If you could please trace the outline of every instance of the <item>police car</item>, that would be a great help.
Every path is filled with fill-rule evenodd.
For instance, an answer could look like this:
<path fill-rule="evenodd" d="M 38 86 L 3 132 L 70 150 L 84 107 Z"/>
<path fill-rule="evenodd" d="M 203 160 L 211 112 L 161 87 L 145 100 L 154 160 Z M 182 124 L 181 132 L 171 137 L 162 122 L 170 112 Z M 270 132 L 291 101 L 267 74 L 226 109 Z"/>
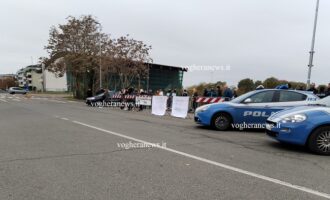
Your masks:
<path fill-rule="evenodd" d="M 246 125 L 244 128 L 265 128 L 265 124 L 268 117 L 272 115 L 272 114 L 281 110 L 295 106 L 306 105 L 320 98 L 310 92 L 294 90 L 272 89 L 264 89 L 262 90 L 255 90 L 240 96 L 229 102 L 210 104 L 199 107 L 196 110 L 194 119 L 196 123 L 213 127 L 214 129 L 223 131 L 232 128 L 242 128 L 241 126 L 237 127 L 237 125 Z"/>
<path fill-rule="evenodd" d="M 309 105 L 305 106 L 297 107 L 281 111 L 273 115 L 267 120 L 266 128 L 266 133 L 270 136 L 281 142 L 291 143 L 301 145 L 305 145 L 312 151 L 316 153 L 326 155 L 330 155 L 330 96 L 327 97 Z"/>

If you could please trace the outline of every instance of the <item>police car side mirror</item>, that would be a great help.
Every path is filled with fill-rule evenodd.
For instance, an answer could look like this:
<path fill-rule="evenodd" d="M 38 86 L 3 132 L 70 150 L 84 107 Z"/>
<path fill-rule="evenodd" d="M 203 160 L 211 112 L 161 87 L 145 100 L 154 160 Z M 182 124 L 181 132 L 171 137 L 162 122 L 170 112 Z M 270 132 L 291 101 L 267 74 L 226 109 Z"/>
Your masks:
<path fill-rule="evenodd" d="M 252 102 L 252 99 L 250 98 L 248 98 L 244 100 L 243 103 L 247 104 Z"/>

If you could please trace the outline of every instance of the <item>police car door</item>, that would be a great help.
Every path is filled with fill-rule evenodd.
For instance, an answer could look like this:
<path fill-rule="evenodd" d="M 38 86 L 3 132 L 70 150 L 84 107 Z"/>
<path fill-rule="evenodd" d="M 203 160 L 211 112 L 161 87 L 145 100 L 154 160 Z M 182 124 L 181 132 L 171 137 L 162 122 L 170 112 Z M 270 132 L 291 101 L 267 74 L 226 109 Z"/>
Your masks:
<path fill-rule="evenodd" d="M 269 108 L 275 101 L 276 103 L 276 90 L 268 90 L 260 92 L 259 92 L 250 96 L 242 101 L 239 107 L 236 108 L 236 117 L 238 118 L 237 122 L 243 122 L 251 124 L 262 123 L 264 123 L 268 117 L 272 114 L 272 112 Z"/>

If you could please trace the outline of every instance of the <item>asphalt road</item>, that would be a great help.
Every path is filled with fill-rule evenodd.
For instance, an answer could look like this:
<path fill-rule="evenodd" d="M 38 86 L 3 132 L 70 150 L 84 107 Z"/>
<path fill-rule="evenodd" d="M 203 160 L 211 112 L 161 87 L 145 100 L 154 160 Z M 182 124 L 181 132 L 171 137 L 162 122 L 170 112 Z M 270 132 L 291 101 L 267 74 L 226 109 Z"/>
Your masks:
<path fill-rule="evenodd" d="M 219 132 L 195 125 L 192 119 L 177 119 L 169 116 L 157 117 L 146 113 L 123 111 L 111 108 L 90 108 L 79 102 L 48 98 L 27 98 L 18 95 L 12 96 L 0 94 L 0 200 L 8 200 L 53 200 L 88 200 L 127 199 L 279 199 L 330 199 L 330 157 L 314 155 L 301 147 L 280 144 L 265 136 L 263 132 L 245 132 L 241 131 Z M 141 148 L 124 148 L 120 145 L 140 145 L 144 143 L 160 143 L 163 147 Z"/>

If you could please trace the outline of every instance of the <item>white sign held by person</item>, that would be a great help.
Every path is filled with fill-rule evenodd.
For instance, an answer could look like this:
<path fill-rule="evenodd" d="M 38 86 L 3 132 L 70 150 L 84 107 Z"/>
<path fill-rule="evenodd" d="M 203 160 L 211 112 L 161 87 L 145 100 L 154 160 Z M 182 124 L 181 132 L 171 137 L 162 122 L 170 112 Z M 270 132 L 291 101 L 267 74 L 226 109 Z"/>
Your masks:
<path fill-rule="evenodd" d="M 189 97 L 175 96 L 173 98 L 172 107 L 172 111 L 171 115 L 175 117 L 184 118 L 186 118 L 188 113 L 189 101 Z"/>
<path fill-rule="evenodd" d="M 152 97 L 150 96 L 136 96 L 136 104 L 139 105 L 151 106 L 152 104 Z"/>
<path fill-rule="evenodd" d="M 152 114 L 156 115 L 161 116 L 165 115 L 167 107 L 167 101 L 168 97 L 166 96 L 153 96 L 152 99 Z"/>

